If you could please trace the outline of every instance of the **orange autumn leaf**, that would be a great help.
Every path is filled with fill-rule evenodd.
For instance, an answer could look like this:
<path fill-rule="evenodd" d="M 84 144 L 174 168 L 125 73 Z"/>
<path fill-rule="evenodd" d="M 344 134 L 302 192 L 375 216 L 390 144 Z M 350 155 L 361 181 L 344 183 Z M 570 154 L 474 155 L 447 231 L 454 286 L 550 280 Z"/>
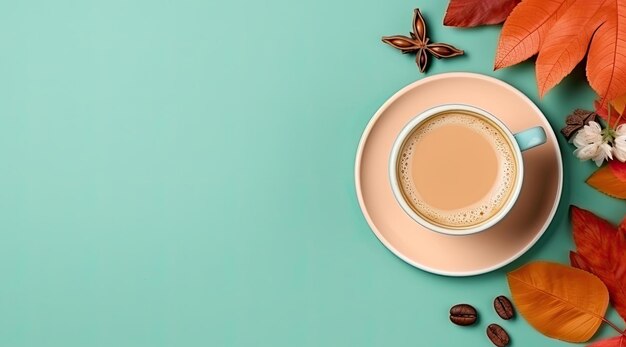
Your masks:
<path fill-rule="evenodd" d="M 622 0 L 606 0 L 603 12 L 604 23 L 599 27 L 595 33 L 589 49 L 587 64 L 587 77 L 591 86 L 601 98 L 601 105 L 626 93 L 626 53 L 626 3 Z"/>
<path fill-rule="evenodd" d="M 598 115 L 604 120 L 608 123 L 608 105 L 611 109 L 611 125 L 615 127 L 620 124 L 626 124 L 626 117 L 619 118 L 619 112 L 610 103 L 604 104 L 605 105 L 600 104 L 600 100 L 596 100 L 594 103 L 595 110 Z M 615 123 L 619 119 L 617 124 Z"/>
<path fill-rule="evenodd" d="M 522 0 L 451 0 L 446 11 L 444 19 L 444 25 L 458 27 L 472 27 L 482 25 L 498 24 L 503 22 L 514 8 Z"/>
<path fill-rule="evenodd" d="M 570 252 L 570 261 L 573 266 L 592 273 L 600 278 L 607 287 L 610 295 L 610 299 L 617 312 L 626 319 L 626 234 L 607 221 L 586 210 L 572 206 L 571 211 L 572 231 L 577 252 Z"/>
<path fill-rule="evenodd" d="M 540 96 L 544 95 L 564 78 L 587 55 L 586 73 L 589 84 L 600 97 L 600 102 L 603 106 L 608 102 L 626 94 L 626 28 L 626 1 L 622 0 L 523 0 L 512 12 L 504 23 L 496 54 L 495 65 L 496 69 L 513 65 L 525 60 L 538 53 L 537 64 L 537 83 Z"/>
<path fill-rule="evenodd" d="M 614 337 L 602 340 L 601 340 L 590 345 L 587 347 L 626 347 L 626 339 L 623 335 L 619 335 L 619 336 Z"/>
<path fill-rule="evenodd" d="M 577 64 L 584 58 L 592 36 L 597 28 L 602 22 L 603 18 L 599 13 L 605 0 L 588 0 L 584 1 L 576 1 L 555 24 L 549 31 L 537 58 L 536 65 L 536 76 L 540 96 L 542 97 L 572 71 Z"/>
<path fill-rule="evenodd" d="M 535 329 L 547 336 L 558 339 L 571 342 L 585 342 L 593 336 L 601 324 L 608 305 L 609 296 L 605 285 L 595 276 L 587 272 L 571 267 L 554 263 L 538 261 L 523 266 L 507 275 L 512 297 L 519 312 Z"/>
<path fill-rule="evenodd" d="M 498 45 L 494 67 L 497 69 L 513 65 L 523 61 L 538 53 L 542 43 L 550 29 L 556 22 L 574 2 L 574 0 L 524 0 L 513 10 L 505 22 L 503 26 Z"/>
<path fill-rule="evenodd" d="M 601 192 L 612 197 L 620 199 L 626 199 L 626 181 L 623 176 L 619 176 L 619 170 L 617 176 L 612 166 L 621 167 L 624 163 L 616 164 L 610 164 L 614 162 L 620 163 L 614 159 L 607 165 L 602 167 L 593 173 L 586 181 L 589 185 Z"/>

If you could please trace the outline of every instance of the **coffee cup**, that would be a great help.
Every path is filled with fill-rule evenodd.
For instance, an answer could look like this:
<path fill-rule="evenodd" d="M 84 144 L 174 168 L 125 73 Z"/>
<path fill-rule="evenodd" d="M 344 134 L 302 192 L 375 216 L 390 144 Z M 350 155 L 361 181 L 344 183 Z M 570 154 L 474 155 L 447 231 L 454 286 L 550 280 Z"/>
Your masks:
<path fill-rule="evenodd" d="M 389 177 L 394 196 L 406 214 L 427 229 L 447 235 L 467 235 L 484 231 L 502 220 L 512 209 L 522 189 L 524 172 L 524 163 L 522 152 L 546 142 L 546 132 L 539 125 L 514 134 L 497 117 L 482 109 L 470 105 L 456 104 L 447 104 L 434 107 L 419 114 L 407 123 L 400 132 L 392 147 L 389 165 Z"/>

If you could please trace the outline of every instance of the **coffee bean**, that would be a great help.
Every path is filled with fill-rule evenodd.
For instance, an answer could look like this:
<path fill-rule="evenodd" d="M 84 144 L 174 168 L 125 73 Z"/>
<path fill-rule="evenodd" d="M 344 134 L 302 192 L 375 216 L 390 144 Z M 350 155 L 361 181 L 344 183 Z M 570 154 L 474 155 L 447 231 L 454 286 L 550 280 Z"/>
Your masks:
<path fill-rule="evenodd" d="M 495 310 L 499 316 L 503 319 L 508 320 L 512 318 L 515 314 L 513 306 L 510 300 L 505 296 L 499 296 L 494 299 L 494 306 Z"/>
<path fill-rule="evenodd" d="M 477 319 L 477 312 L 475 308 L 470 305 L 466 304 L 460 304 L 453 306 L 450 310 L 450 320 L 455 324 L 463 326 L 471 325 L 475 323 Z"/>
<path fill-rule="evenodd" d="M 496 324 L 490 324 L 487 328 L 486 332 L 488 337 L 494 345 L 500 347 L 504 347 L 509 344 L 510 340 L 508 333 L 500 326 Z"/>

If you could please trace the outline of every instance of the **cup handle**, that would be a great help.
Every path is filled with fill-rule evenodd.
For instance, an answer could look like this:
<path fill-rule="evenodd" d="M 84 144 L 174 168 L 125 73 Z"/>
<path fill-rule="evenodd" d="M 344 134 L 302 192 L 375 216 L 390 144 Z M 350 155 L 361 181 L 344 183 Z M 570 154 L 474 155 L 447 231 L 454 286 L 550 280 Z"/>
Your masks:
<path fill-rule="evenodd" d="M 547 139 L 545 131 L 541 126 L 535 126 L 537 127 L 530 128 L 520 132 L 514 135 L 514 137 L 517 142 L 519 146 L 521 151 L 524 151 L 540 145 L 546 143 Z"/>

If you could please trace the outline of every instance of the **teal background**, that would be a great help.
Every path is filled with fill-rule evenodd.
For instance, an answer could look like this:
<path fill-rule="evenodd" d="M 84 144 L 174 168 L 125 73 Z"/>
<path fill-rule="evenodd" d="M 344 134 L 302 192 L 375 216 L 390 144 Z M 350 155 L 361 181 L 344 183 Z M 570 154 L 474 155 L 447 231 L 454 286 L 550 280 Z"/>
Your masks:
<path fill-rule="evenodd" d="M 532 62 L 495 72 L 491 71 L 499 26 L 465 30 L 441 26 L 446 1 L 333 1 L 69 0 L 47 1 L 0 1 L 0 345 L 10 347 L 151 346 L 451 346 L 463 341 L 466 346 L 488 346 L 483 329 L 493 321 L 508 329 L 516 346 L 556 346 L 565 344 L 539 335 L 521 317 L 508 323 L 498 319 L 490 305 L 494 296 L 508 292 L 504 273 L 534 259 L 565 261 L 572 244 L 567 206 L 575 203 L 616 222 L 626 213 L 625 203 L 604 196 L 583 183 L 596 167 L 573 157 L 571 145 L 558 135 L 566 169 L 563 202 L 548 232 L 531 251 L 506 268 L 472 278 L 447 278 L 422 272 L 402 262 L 380 244 L 363 219 L 356 200 L 353 175 L 354 158 L 360 135 L 377 108 L 396 91 L 423 76 L 452 71 L 471 71 L 495 76 L 519 88 L 539 105 L 555 129 L 561 129 L 566 114 L 576 107 L 591 108 L 593 97 L 580 68 L 543 100 L 538 99 Z M 426 75 L 419 74 L 412 58 L 379 42 L 382 35 L 409 33 L 413 7 L 422 8 L 431 38 L 465 48 L 467 56 L 434 62 Z M 451 305 L 460 302 L 473 303 L 483 315 L 479 325 L 467 329 L 450 325 L 446 314 Z M 609 317 L 624 326 L 613 311 Z M 615 334 L 602 327 L 601 335 Z"/>

